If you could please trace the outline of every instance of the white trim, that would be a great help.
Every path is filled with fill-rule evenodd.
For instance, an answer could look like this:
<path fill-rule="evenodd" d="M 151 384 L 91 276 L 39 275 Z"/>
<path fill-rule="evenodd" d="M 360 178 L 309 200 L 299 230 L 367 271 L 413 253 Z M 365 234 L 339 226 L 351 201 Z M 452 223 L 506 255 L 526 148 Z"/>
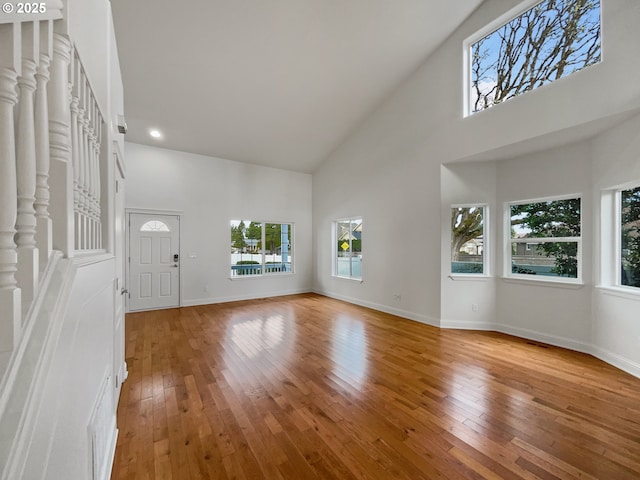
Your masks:
<path fill-rule="evenodd" d="M 360 252 L 360 256 L 361 260 L 360 265 L 361 270 L 359 278 L 351 275 L 338 275 L 338 257 L 336 248 L 338 239 L 338 233 L 337 224 L 349 222 L 349 228 L 351 234 L 351 224 L 359 221 L 363 229 L 364 221 L 363 216 L 354 216 L 332 220 L 332 242 L 331 246 L 332 266 L 332 277 L 337 278 L 354 281 L 362 283 L 364 278 L 362 256 L 362 249 Z M 352 240 L 350 237 L 349 242 L 349 249 L 352 250 Z M 349 261 L 350 268 L 350 272 L 352 272 L 352 265 Z"/>
<path fill-rule="evenodd" d="M 457 208 L 482 208 L 483 211 L 482 216 L 483 231 L 482 238 L 483 245 L 482 246 L 483 272 L 478 274 L 468 273 L 467 274 L 455 273 L 451 272 L 452 261 L 453 263 L 451 248 L 449 250 L 449 278 L 454 279 L 453 277 L 462 276 L 490 277 L 491 273 L 490 269 L 491 263 L 490 253 L 491 251 L 490 244 L 492 239 L 488 233 L 490 228 L 490 218 L 489 205 L 486 203 L 479 203 L 475 204 L 471 203 L 469 204 L 452 204 L 449 209 L 449 214 L 451 214 L 451 210 Z M 450 243 L 453 239 L 453 233 L 450 227 L 450 220 L 449 223 L 449 235 Z"/>
<path fill-rule="evenodd" d="M 295 240 L 296 231 L 295 222 L 289 221 L 268 221 L 254 220 L 247 218 L 249 222 L 261 223 L 261 240 L 262 248 L 260 252 L 262 259 L 261 265 L 265 272 L 257 275 L 243 275 L 235 276 L 229 275 L 229 280 L 233 280 L 249 278 L 258 278 L 278 276 L 285 276 L 294 275 L 296 270 L 295 263 Z M 277 224 L 281 225 L 285 224 L 290 226 L 290 232 L 291 239 L 289 247 L 289 252 L 291 271 L 287 272 L 278 272 L 266 273 L 266 251 L 265 247 L 266 241 L 266 224 Z M 233 218 L 228 221 L 228 226 L 231 226 L 231 222 L 235 222 L 237 221 L 244 222 L 246 218 L 236 219 L 238 218 Z M 231 257 L 229 257 L 229 274 L 232 270 Z"/>
<path fill-rule="evenodd" d="M 271 273 L 258 274 L 250 275 L 246 275 L 230 276 L 227 278 L 231 281 L 241 281 L 253 279 L 264 279 L 295 276 L 297 274 L 294 272 L 273 272 Z"/>
<path fill-rule="evenodd" d="M 330 292 L 320 289 L 314 289 L 314 293 L 397 316 L 410 320 L 436 327 L 446 329 L 474 330 L 479 331 L 490 331 L 514 336 L 522 339 L 535 341 L 587 354 L 624 371 L 640 379 L 640 364 L 629 359 L 588 342 L 518 327 L 492 322 L 479 322 L 460 320 L 439 320 L 435 318 L 366 301 Z"/>
<path fill-rule="evenodd" d="M 503 203 L 503 256 L 504 260 L 503 265 L 503 274 L 502 279 L 521 280 L 527 282 L 551 283 L 555 285 L 566 284 L 583 285 L 583 257 L 582 253 L 583 213 L 583 194 L 578 193 L 560 195 L 513 201 L 507 201 Z M 511 206 L 578 199 L 580 203 L 580 237 L 537 237 L 511 238 Z M 528 243 L 569 243 L 574 241 L 577 245 L 577 251 L 576 255 L 577 263 L 577 278 L 544 276 L 537 277 L 532 275 L 512 273 L 513 263 L 512 243 L 522 243 L 526 245 Z"/>
<path fill-rule="evenodd" d="M 151 215 L 172 216 L 176 216 L 178 223 L 178 248 L 180 259 L 178 269 L 179 286 L 178 299 L 178 305 L 165 308 L 178 308 L 183 306 L 182 299 L 183 273 L 182 264 L 185 257 L 182 251 L 181 231 L 182 223 L 181 221 L 183 212 L 180 210 L 160 210 L 144 208 L 125 208 L 125 229 L 124 233 L 125 239 L 125 271 L 124 273 L 125 277 L 123 287 L 128 291 L 130 283 L 130 230 L 131 214 Z M 129 304 L 129 292 L 124 299 L 124 313 L 132 313 L 145 310 L 137 310 L 131 311 Z"/>
<path fill-rule="evenodd" d="M 462 44 L 463 76 L 463 92 L 462 96 L 464 103 L 462 111 L 464 119 L 489 109 L 485 109 L 478 112 L 473 112 L 470 103 L 471 98 L 472 72 L 472 61 L 470 52 L 473 45 L 482 39 L 492 34 L 510 22 L 532 9 L 537 5 L 544 2 L 546 0 L 524 0 L 463 40 Z M 601 30 L 600 37 L 600 61 L 589 66 L 599 65 L 604 60 L 603 37 Z M 509 99 L 516 98 L 531 91 L 544 87 L 549 84 L 546 84 L 523 92 Z M 598 0 L 600 13 L 600 25 L 602 29 L 602 1 Z M 568 76 L 578 73 L 586 67 L 584 67 L 571 73 Z M 564 76 L 559 79 L 553 80 L 549 83 L 567 78 Z"/>
<path fill-rule="evenodd" d="M 597 285 L 595 289 L 606 295 L 629 299 L 630 300 L 640 301 L 640 288 L 634 287 L 619 286 L 601 285 Z"/>
<path fill-rule="evenodd" d="M 457 281 L 479 281 L 486 282 L 496 277 L 485 274 L 465 274 L 457 273 L 455 274 L 450 274 L 447 276 L 450 280 Z"/>
<path fill-rule="evenodd" d="M 361 278 L 344 276 L 335 274 L 333 274 L 332 277 L 338 279 L 345 280 L 351 282 L 362 284 L 363 283 L 363 279 Z"/>
<path fill-rule="evenodd" d="M 327 297 L 332 298 L 368 308 L 400 317 L 401 318 L 410 320 L 435 327 L 440 327 L 440 320 L 433 317 L 428 316 L 409 311 L 391 307 L 373 302 L 366 301 L 343 295 L 319 289 L 314 289 L 313 292 Z"/>
<path fill-rule="evenodd" d="M 591 354 L 595 357 L 640 379 L 640 363 L 635 362 L 620 355 L 609 351 L 593 344 Z"/>
<path fill-rule="evenodd" d="M 578 289 L 582 288 L 587 285 L 582 280 L 573 278 L 529 275 L 523 274 L 511 274 L 513 275 L 498 278 L 506 283 L 522 284 L 523 285 L 531 286 L 535 285 L 545 287 L 559 288 Z"/>
<path fill-rule="evenodd" d="M 180 216 L 184 214 L 184 210 L 170 210 L 158 209 L 142 208 L 133 207 L 129 208 L 125 208 L 125 214 L 127 215 L 132 213 L 137 214 L 147 214 L 176 216 Z"/>
<path fill-rule="evenodd" d="M 314 292 L 310 289 L 303 289 L 285 290 L 260 294 L 254 294 L 236 295 L 224 297 L 204 298 L 185 300 L 182 306 L 186 307 L 193 306 L 206 305 L 231 302 L 269 298 L 292 295 L 312 293 Z"/>
<path fill-rule="evenodd" d="M 622 284 L 622 272 L 620 267 L 622 266 L 622 191 L 633 190 L 640 188 L 640 183 L 636 181 L 632 186 L 615 189 L 614 214 L 614 231 L 615 235 L 614 262 L 612 266 L 615 273 L 615 287 L 624 288 L 628 286 Z M 631 288 L 638 288 L 636 287 L 628 287 Z"/>

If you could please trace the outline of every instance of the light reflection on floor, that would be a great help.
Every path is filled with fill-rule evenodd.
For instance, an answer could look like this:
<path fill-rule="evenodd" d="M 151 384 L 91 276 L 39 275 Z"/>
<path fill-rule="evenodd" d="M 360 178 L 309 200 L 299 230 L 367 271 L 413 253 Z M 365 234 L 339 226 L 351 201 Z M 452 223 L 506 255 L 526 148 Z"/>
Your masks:
<path fill-rule="evenodd" d="M 288 357 L 292 354 L 296 336 L 296 323 L 287 312 L 282 313 L 273 313 L 266 316 L 257 316 L 249 314 L 239 314 L 229 322 L 225 337 L 225 358 L 232 352 L 236 358 L 252 362 L 260 362 L 261 367 L 268 367 L 274 362 L 281 362 L 286 365 Z M 227 358 L 227 366 L 233 366 L 236 362 L 231 358 Z"/>
<path fill-rule="evenodd" d="M 347 316 L 339 316 L 335 321 L 333 328 L 332 343 L 332 359 L 334 363 L 333 372 L 335 375 L 345 380 L 358 390 L 362 390 L 366 382 L 368 365 L 367 354 L 368 349 L 367 342 L 367 335 L 365 327 L 362 320 Z"/>

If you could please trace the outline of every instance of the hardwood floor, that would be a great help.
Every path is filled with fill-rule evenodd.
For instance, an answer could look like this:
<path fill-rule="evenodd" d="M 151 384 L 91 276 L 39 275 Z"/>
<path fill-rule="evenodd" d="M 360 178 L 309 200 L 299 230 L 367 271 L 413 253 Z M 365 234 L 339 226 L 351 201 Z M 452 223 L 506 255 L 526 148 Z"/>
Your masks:
<path fill-rule="evenodd" d="M 442 330 L 309 293 L 297 296 L 131 314 L 126 319 L 126 358 L 130 374 L 123 387 L 118 413 L 119 436 L 112 479 L 481 479 L 594 479 L 619 480 L 640 478 L 640 381 L 592 357 L 496 333 Z"/>

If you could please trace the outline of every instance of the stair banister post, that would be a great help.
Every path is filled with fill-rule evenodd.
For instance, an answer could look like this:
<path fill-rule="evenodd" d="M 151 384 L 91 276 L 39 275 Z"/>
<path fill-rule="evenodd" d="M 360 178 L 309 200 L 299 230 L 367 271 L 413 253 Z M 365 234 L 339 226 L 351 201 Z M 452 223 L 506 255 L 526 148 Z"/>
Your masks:
<path fill-rule="evenodd" d="M 17 102 L 17 71 L 19 67 L 20 55 L 14 56 L 14 52 L 20 44 L 18 38 L 20 28 L 18 24 L 0 24 L 0 59 L 0 310 L 2 314 L 0 322 L 0 352 L 11 352 L 19 341 L 21 330 L 21 291 L 17 286 L 15 275 L 17 268 L 17 251 L 14 239 L 17 214 L 17 186 L 14 117 L 14 107 Z"/>
<path fill-rule="evenodd" d="M 17 201 L 18 205 L 15 236 L 17 247 L 18 261 L 16 279 L 22 291 L 23 313 L 27 310 L 26 306 L 30 303 L 35 296 L 37 290 L 39 278 L 39 262 L 35 239 L 36 231 L 36 219 L 34 206 L 36 186 L 36 151 L 34 105 L 34 98 L 36 87 L 36 70 L 39 59 L 39 36 L 36 22 L 23 22 L 22 27 L 22 57 L 21 74 L 18 78 L 18 92 L 19 92 L 16 153 L 17 191 Z"/>
<path fill-rule="evenodd" d="M 36 198 L 34 203 L 36 214 L 36 243 L 39 252 L 40 266 L 40 271 L 44 271 L 52 251 L 52 223 L 49 214 L 49 203 L 50 199 L 49 184 L 50 155 L 49 148 L 49 121 L 47 87 L 49 79 L 49 69 L 52 50 L 53 30 L 53 21 L 40 21 L 40 52 L 38 68 L 36 72 L 35 117 L 36 152 Z"/>
<path fill-rule="evenodd" d="M 63 252 L 67 258 L 74 256 L 73 191 L 73 170 L 71 160 L 70 115 L 69 66 L 71 58 L 71 43 L 65 34 L 54 33 L 53 40 L 53 54 L 50 70 L 50 78 L 48 86 L 50 153 L 50 187 L 51 199 L 50 210 L 53 223 L 53 248 Z"/>
<path fill-rule="evenodd" d="M 79 116 L 79 89 L 78 70 L 77 58 L 75 55 L 71 63 L 71 76 L 72 80 L 71 93 L 71 129 L 73 176 L 73 201 L 75 234 L 75 248 L 80 249 L 82 238 L 82 225 L 80 212 L 81 190 L 80 148 L 79 147 L 79 132 L 78 128 Z"/>

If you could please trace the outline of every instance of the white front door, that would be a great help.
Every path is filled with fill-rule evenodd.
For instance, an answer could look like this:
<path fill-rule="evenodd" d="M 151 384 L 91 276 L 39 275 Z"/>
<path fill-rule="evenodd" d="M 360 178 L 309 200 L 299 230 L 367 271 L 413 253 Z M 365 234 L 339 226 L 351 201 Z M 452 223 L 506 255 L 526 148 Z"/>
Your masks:
<path fill-rule="evenodd" d="M 129 310 L 133 311 L 176 307 L 180 304 L 179 282 L 180 278 L 179 271 L 180 262 L 179 251 L 179 230 L 180 220 L 179 216 L 153 214 L 129 213 Z"/>

